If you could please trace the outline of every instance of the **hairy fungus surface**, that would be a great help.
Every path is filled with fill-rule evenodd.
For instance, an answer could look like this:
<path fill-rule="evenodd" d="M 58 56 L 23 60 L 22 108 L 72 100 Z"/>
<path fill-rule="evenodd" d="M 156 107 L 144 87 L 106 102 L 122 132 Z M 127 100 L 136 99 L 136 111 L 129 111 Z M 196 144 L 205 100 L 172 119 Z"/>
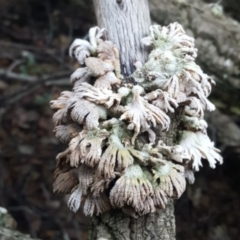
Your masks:
<path fill-rule="evenodd" d="M 81 66 L 71 75 L 70 80 L 73 85 L 73 91 L 64 91 L 57 100 L 50 101 L 51 108 L 56 111 L 53 117 L 55 136 L 68 145 L 67 149 L 57 155 L 57 168 L 55 172 L 54 193 L 70 194 L 67 206 L 74 212 L 78 211 L 82 204 L 85 215 L 97 215 L 114 208 L 120 208 L 125 212 L 135 217 L 156 211 L 156 209 L 165 207 L 169 198 L 180 198 L 186 187 L 186 178 L 190 183 L 194 183 L 194 172 L 199 170 L 202 165 L 202 159 L 207 160 L 212 168 L 223 161 L 218 151 L 207 135 L 207 122 L 203 119 L 205 110 L 213 111 L 215 107 L 208 99 L 214 81 L 202 71 L 195 61 L 197 50 L 194 45 L 194 39 L 186 35 L 180 24 L 173 23 L 166 27 L 156 25 L 150 26 L 150 35 L 142 39 L 142 43 L 152 48 L 146 63 L 137 62 L 135 71 L 131 76 L 135 80 L 134 84 L 125 83 L 120 71 L 119 52 L 115 45 L 111 42 L 103 39 L 104 30 L 97 27 L 91 28 L 89 32 L 89 41 L 78 39 L 74 41 L 69 50 L 70 56 L 75 57 Z M 156 136 L 156 128 L 162 131 L 168 131 L 172 123 L 172 116 L 180 107 L 182 112 L 181 119 L 178 129 L 178 139 L 172 146 L 168 146 Z M 139 145 L 140 140 L 143 136 L 145 140 L 144 145 Z"/>

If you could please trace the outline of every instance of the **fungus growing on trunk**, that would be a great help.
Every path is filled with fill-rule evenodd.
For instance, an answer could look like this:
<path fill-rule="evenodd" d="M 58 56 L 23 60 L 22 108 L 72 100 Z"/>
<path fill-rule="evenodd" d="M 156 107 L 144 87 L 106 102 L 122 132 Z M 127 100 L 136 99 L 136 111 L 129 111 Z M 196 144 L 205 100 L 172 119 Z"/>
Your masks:
<path fill-rule="evenodd" d="M 202 164 L 201 159 L 206 159 L 213 169 L 217 163 L 222 163 L 222 158 L 207 135 L 207 123 L 203 118 L 205 110 L 214 110 L 214 105 L 207 99 L 214 81 L 202 71 L 195 61 L 197 50 L 194 46 L 194 39 L 186 35 L 180 24 L 173 23 L 166 27 L 155 25 L 150 27 L 150 35 L 141 41 L 152 49 L 145 64 L 136 63 L 137 69 L 130 77 L 135 81 L 129 84 L 129 79 L 125 79 L 121 76 L 118 50 L 112 42 L 102 39 L 104 30 L 96 27 L 89 30 L 89 41 L 76 39 L 70 47 L 70 56 L 75 57 L 81 65 L 71 76 L 70 80 L 73 85 L 73 91 L 64 91 L 58 99 L 51 101 L 51 108 L 57 111 L 52 118 L 55 125 L 54 132 L 57 138 L 68 145 L 67 150 L 57 155 L 57 169 L 55 173 L 54 191 L 58 193 L 70 194 L 68 204 L 70 209 L 76 213 L 82 204 L 85 215 L 99 214 L 114 208 L 120 208 L 126 213 L 135 217 L 156 211 L 157 208 L 164 208 L 169 198 L 180 198 L 186 187 L 186 177 L 192 184 L 194 180 L 194 171 L 198 171 Z M 172 146 L 168 146 L 158 139 L 155 130 L 168 131 L 171 121 L 171 115 L 180 112 L 181 119 L 178 128 L 177 139 Z"/>

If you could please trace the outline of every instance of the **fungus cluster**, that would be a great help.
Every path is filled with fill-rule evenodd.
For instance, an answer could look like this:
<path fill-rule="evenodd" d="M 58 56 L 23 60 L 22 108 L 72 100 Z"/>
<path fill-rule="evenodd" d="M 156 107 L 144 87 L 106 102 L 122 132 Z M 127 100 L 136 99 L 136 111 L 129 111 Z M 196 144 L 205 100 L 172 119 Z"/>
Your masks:
<path fill-rule="evenodd" d="M 64 91 L 58 99 L 51 101 L 51 107 L 56 111 L 53 117 L 55 136 L 68 145 L 67 149 L 56 156 L 57 166 L 55 173 L 54 191 L 63 194 L 70 194 L 68 202 L 69 208 L 76 213 L 81 205 L 86 215 L 100 214 L 113 208 L 120 208 L 125 212 L 133 216 L 137 216 L 153 212 L 158 208 L 164 208 L 169 198 L 180 198 L 186 187 L 186 178 L 192 183 L 194 179 L 194 171 L 198 171 L 204 158 L 209 162 L 210 167 L 215 168 L 216 163 L 222 163 L 222 158 L 206 133 L 207 124 L 204 119 L 204 110 L 214 111 L 214 106 L 207 98 L 214 82 L 210 77 L 203 73 L 201 69 L 195 62 L 197 50 L 194 46 L 194 39 L 186 35 L 179 23 L 173 23 L 166 27 L 155 25 L 150 27 L 150 35 L 142 39 L 142 43 L 153 48 L 144 66 L 137 62 L 137 68 L 130 78 L 134 80 L 132 84 L 126 83 L 121 75 L 118 49 L 112 42 L 104 40 L 104 30 L 97 27 L 91 28 L 89 32 L 89 41 L 78 39 L 74 41 L 70 48 L 70 56 L 75 57 L 81 66 L 71 75 L 72 91 Z M 174 114 L 180 107 L 182 110 L 181 121 L 178 128 L 178 138 L 175 146 L 166 146 L 156 135 L 155 130 L 168 131 L 171 126 L 170 114 Z M 140 146 L 139 142 L 144 135 L 146 142 Z"/>

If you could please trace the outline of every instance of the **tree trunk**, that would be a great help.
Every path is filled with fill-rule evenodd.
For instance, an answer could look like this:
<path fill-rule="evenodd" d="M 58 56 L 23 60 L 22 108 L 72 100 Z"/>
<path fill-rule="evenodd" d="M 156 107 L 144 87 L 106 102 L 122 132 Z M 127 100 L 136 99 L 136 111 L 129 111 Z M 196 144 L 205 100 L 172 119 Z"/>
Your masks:
<path fill-rule="evenodd" d="M 171 240 L 175 239 L 175 220 L 173 202 L 169 200 L 169 204 L 165 210 L 160 210 L 155 213 L 146 215 L 138 218 L 134 218 L 129 216 L 125 214 L 120 210 L 113 210 L 113 211 L 94 218 L 91 227 L 89 234 L 89 240 L 152 240 L 150 239 L 159 240 Z"/>
<path fill-rule="evenodd" d="M 143 46 L 140 41 L 142 37 L 147 35 L 149 31 L 150 21 L 150 14 L 147 0 L 113 0 L 109 1 L 103 0 L 94 0 L 94 4 L 97 21 L 98 26 L 102 28 L 106 28 L 107 32 L 107 38 L 115 43 L 118 48 L 119 48 L 122 67 L 122 74 L 126 76 L 130 75 L 134 70 L 134 66 L 133 64 L 137 61 L 145 62 L 147 58 L 147 52 L 143 50 Z"/>
<path fill-rule="evenodd" d="M 141 44 L 140 40 L 149 33 L 150 20 L 148 2 L 147 0 L 113 0 L 109 1 L 103 0 L 94 0 L 94 3 L 98 26 L 107 30 L 107 38 L 116 44 L 120 51 L 121 67 L 123 76 L 126 77 L 130 75 L 134 70 L 134 63 L 137 61 L 145 62 L 147 58 L 148 53 Z M 167 205 L 165 210 L 159 210 L 155 213 L 136 218 L 131 217 L 125 214 L 120 210 L 114 210 L 110 212 L 94 218 L 90 227 L 89 236 L 89 240 L 148 240 L 152 239 L 157 240 L 175 240 L 175 222 L 173 201 L 169 199 L 169 204 Z M 171 144 L 174 140 L 174 134 L 177 124 L 172 124 L 171 128 L 167 133 L 157 132 L 158 138 L 166 141 Z"/>

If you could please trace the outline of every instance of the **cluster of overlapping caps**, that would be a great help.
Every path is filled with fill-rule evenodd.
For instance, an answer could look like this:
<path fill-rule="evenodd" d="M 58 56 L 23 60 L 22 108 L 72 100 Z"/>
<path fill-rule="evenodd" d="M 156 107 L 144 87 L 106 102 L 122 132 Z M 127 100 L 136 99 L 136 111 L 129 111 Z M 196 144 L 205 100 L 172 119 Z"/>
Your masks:
<path fill-rule="evenodd" d="M 206 133 L 207 124 L 204 119 L 204 110 L 212 111 L 215 107 L 207 98 L 211 91 L 211 87 L 214 82 L 208 75 L 204 74 L 195 61 L 197 50 L 194 46 L 194 39 L 186 35 L 181 25 L 177 23 L 173 23 L 166 27 L 155 25 L 150 27 L 150 36 L 142 39 L 142 43 L 153 48 L 145 65 L 136 62 L 136 70 L 131 76 L 134 80 L 134 84 L 125 84 L 120 73 L 119 52 L 112 42 L 103 40 L 104 29 L 91 28 L 89 32 L 89 41 L 78 39 L 74 41 L 70 48 L 70 55 L 76 58 L 82 67 L 78 69 L 71 75 L 72 91 L 64 91 L 58 99 L 51 101 L 51 107 L 56 111 L 53 117 L 55 135 L 63 142 L 68 144 L 68 148 L 57 156 L 57 168 L 55 172 L 54 191 L 58 193 L 69 194 L 68 206 L 75 212 L 79 209 L 81 204 L 86 215 L 100 214 L 113 208 L 120 208 L 125 212 L 133 216 L 141 215 L 153 212 L 158 208 L 164 208 L 169 198 L 179 198 L 186 188 L 186 179 L 194 183 L 194 171 L 198 171 L 203 159 L 207 160 L 213 169 L 217 162 L 222 163 L 222 158 Z M 157 141 L 154 129 L 167 131 L 171 125 L 170 113 L 174 113 L 180 106 L 183 112 L 178 134 L 178 140 L 175 146 L 167 146 L 161 141 Z M 144 134 L 147 139 L 147 143 L 141 145 L 140 137 Z"/>

